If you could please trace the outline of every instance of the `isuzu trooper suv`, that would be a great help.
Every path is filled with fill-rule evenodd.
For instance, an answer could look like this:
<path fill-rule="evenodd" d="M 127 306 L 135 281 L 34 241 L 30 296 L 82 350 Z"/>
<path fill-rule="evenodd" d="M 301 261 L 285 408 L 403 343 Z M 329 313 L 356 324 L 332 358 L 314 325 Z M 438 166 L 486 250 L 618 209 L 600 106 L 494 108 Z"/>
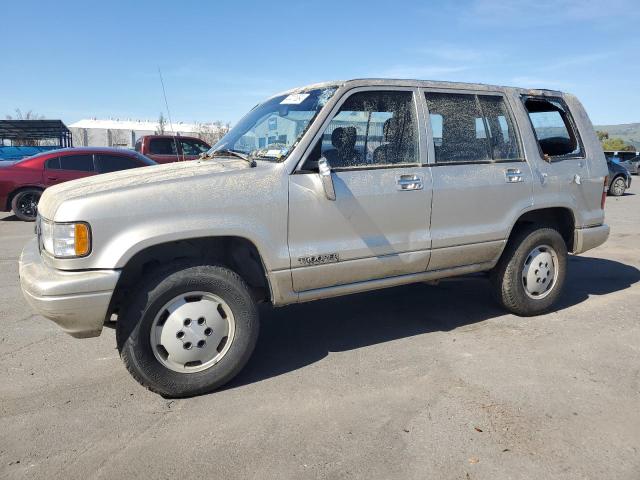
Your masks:
<path fill-rule="evenodd" d="M 566 277 L 568 252 L 578 254 L 604 243 L 610 231 L 603 218 L 607 169 L 604 155 L 586 112 L 576 98 L 562 92 L 443 82 L 371 79 L 317 84 L 278 94 L 255 107 L 200 160 L 150 167 L 69 182 L 46 190 L 40 201 L 35 238 L 26 245 L 20 260 L 21 287 L 30 305 L 75 337 L 98 336 L 106 323 L 115 323 L 117 345 L 126 367 L 138 382 L 161 395 L 179 397 L 210 392 L 235 376 L 250 357 L 259 332 L 258 301 L 277 306 L 478 272 L 488 272 L 498 301 L 506 310 L 525 317 L 549 311 L 561 294 Z"/>

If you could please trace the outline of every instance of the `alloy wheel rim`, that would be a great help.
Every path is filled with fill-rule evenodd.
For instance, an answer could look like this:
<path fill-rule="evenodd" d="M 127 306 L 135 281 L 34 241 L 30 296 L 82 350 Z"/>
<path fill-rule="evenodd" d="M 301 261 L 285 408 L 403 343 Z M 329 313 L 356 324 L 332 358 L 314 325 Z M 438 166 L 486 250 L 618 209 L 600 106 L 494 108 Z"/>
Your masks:
<path fill-rule="evenodd" d="M 29 193 L 21 196 L 18 203 L 18 209 L 21 214 L 27 217 L 36 217 L 37 213 L 37 208 L 39 197 L 40 196 L 33 193 Z"/>
<path fill-rule="evenodd" d="M 624 181 L 620 178 L 618 178 L 614 183 L 614 193 L 616 193 L 616 195 L 622 195 L 624 192 L 624 186 L 625 188 Z"/>
<path fill-rule="evenodd" d="M 559 272 L 558 267 L 558 258 L 557 254 L 553 248 L 547 245 L 541 245 L 536 247 L 527 255 L 522 273 L 522 281 L 525 293 L 531 298 L 538 300 L 546 297 L 552 292 L 556 284 Z"/>
<path fill-rule="evenodd" d="M 234 340 L 235 332 L 235 320 L 231 309 L 223 299 L 209 292 L 196 291 L 180 294 L 169 301 L 157 312 L 152 324 L 150 334 L 151 347 L 155 357 L 166 368 L 179 373 L 194 373 L 203 371 L 218 363 L 227 353 Z"/>

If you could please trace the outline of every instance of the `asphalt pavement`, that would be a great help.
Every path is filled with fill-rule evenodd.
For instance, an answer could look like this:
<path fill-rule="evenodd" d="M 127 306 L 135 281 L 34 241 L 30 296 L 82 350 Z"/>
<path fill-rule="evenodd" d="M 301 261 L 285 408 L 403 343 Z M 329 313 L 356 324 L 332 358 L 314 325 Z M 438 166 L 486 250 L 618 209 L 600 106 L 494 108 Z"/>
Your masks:
<path fill-rule="evenodd" d="M 634 177 L 635 184 L 626 196 L 607 200 L 607 220 L 613 231 L 606 245 L 570 259 L 566 290 L 556 311 L 539 317 L 521 318 L 503 312 L 492 300 L 486 278 L 477 276 L 445 281 L 436 286 L 420 284 L 277 309 L 262 308 L 262 330 L 255 353 L 244 371 L 222 391 L 192 399 L 167 400 L 142 388 L 128 375 L 117 354 L 114 331 L 106 328 L 99 338 L 79 340 L 62 333 L 54 324 L 33 313 L 23 299 L 18 285 L 17 258 L 24 243 L 33 235 L 33 224 L 19 222 L 11 214 L 0 214 L 0 478 L 213 478 L 236 479 L 304 478 L 413 479 L 640 479 L 640 178 Z"/>

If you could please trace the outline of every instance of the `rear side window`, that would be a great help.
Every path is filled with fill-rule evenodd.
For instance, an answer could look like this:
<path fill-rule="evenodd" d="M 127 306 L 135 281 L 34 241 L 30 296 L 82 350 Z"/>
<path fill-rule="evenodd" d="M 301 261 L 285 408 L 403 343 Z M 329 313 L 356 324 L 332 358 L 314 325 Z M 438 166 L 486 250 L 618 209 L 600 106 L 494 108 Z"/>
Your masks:
<path fill-rule="evenodd" d="M 436 163 L 484 162 L 506 160 L 517 160 L 521 158 L 519 145 L 513 123 L 503 96 L 429 92 L 425 95 L 429 112 L 435 151 Z"/>
<path fill-rule="evenodd" d="M 581 143 L 568 109 L 562 100 L 558 98 L 524 97 L 524 102 L 542 154 L 551 157 L 582 157 L 583 153 Z"/>
<path fill-rule="evenodd" d="M 55 157 L 57 158 L 52 158 L 48 159 L 45 163 L 45 168 L 49 170 L 60 169 L 60 161 L 59 157 Z"/>
<path fill-rule="evenodd" d="M 325 157 L 333 168 L 367 167 L 400 164 L 415 164 L 419 161 L 417 126 L 413 93 L 409 91 L 368 91 L 353 94 L 344 102 L 339 111 L 327 127 L 309 160 L 318 160 L 321 156 Z"/>
<path fill-rule="evenodd" d="M 90 172 L 94 171 L 93 159 L 93 155 L 68 155 L 60 158 L 60 168 L 64 170 L 69 170 Z"/>
<path fill-rule="evenodd" d="M 176 144 L 177 142 L 171 138 L 158 138 L 156 139 L 151 139 L 149 149 L 151 154 L 164 155 L 177 155 Z"/>
<path fill-rule="evenodd" d="M 98 173 L 106 173 L 123 170 L 140 167 L 141 166 L 139 162 L 129 157 L 118 155 L 104 155 L 100 154 L 98 158 Z"/>

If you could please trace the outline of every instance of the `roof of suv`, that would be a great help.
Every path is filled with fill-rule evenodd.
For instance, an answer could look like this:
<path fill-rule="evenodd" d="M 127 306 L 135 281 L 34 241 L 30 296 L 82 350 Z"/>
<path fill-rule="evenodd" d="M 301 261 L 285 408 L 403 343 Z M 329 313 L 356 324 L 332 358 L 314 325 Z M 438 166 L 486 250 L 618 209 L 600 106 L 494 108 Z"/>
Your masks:
<path fill-rule="evenodd" d="M 560 95 L 564 93 L 556 90 L 537 88 L 531 89 L 476 83 L 408 79 L 363 78 L 357 78 L 348 80 L 323 82 L 290 89 L 277 95 L 280 95 L 310 89 L 351 86 L 355 87 L 360 86 L 402 86 L 457 89 L 470 90 L 503 91 L 510 90 L 525 94 L 531 94 L 542 93 Z"/>

